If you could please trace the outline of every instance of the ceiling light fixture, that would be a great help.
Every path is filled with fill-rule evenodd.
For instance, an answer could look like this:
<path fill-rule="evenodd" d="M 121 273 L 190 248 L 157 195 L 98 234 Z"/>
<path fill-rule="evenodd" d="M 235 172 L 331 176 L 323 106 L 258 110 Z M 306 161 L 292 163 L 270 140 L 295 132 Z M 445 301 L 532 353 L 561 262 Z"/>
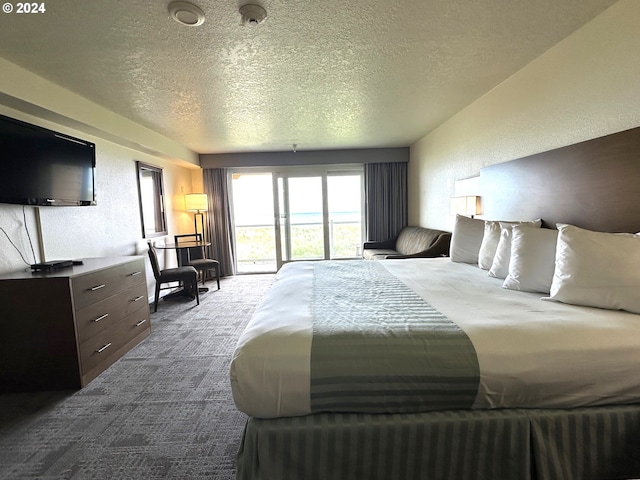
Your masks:
<path fill-rule="evenodd" d="M 265 9 L 258 5 L 252 4 L 248 4 L 240 7 L 239 11 L 242 17 L 242 24 L 247 24 L 251 26 L 256 26 L 262 22 L 267 17 L 267 13 Z"/>
<path fill-rule="evenodd" d="M 180 24 L 188 26 L 198 26 L 204 23 L 205 19 L 205 15 L 201 9 L 195 5 L 191 3 L 183 1 L 176 1 L 168 4 L 168 10 L 172 18 Z"/>

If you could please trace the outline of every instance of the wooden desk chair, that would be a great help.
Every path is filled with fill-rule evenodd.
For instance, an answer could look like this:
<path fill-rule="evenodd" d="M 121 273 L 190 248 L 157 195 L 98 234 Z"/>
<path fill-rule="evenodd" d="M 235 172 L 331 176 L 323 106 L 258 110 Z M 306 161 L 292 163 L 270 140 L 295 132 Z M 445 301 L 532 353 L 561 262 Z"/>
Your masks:
<path fill-rule="evenodd" d="M 215 270 L 218 291 L 220 288 L 220 264 L 218 260 L 207 258 L 205 252 L 205 246 L 199 247 L 192 247 L 184 249 L 177 248 L 178 261 L 180 265 L 189 265 L 194 267 L 201 274 L 203 286 L 205 284 L 206 272 L 211 270 Z M 198 233 L 192 234 L 183 234 L 174 236 L 175 245 L 179 245 L 180 242 L 192 241 L 202 242 L 202 234 Z"/>
<path fill-rule="evenodd" d="M 181 282 L 185 287 L 192 286 L 192 290 L 195 291 L 195 298 L 199 306 L 199 294 L 197 286 L 198 280 L 198 272 L 193 266 L 183 266 L 175 268 L 170 268 L 162 270 L 160 268 L 156 252 L 149 241 L 149 246 L 148 253 L 153 272 L 156 282 L 154 302 L 154 312 L 157 312 L 157 308 L 160 290 L 174 288 L 173 286 L 165 287 L 161 287 L 162 284 L 173 282 Z"/>

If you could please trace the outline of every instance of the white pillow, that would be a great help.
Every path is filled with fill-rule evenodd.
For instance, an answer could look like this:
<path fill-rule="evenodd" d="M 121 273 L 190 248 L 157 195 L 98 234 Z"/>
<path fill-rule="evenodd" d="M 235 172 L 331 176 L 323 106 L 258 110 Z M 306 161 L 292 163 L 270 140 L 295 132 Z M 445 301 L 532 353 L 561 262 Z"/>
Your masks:
<path fill-rule="evenodd" d="M 501 230 L 501 224 L 524 225 L 529 225 L 537 227 L 541 227 L 541 219 L 531 221 L 517 221 L 513 222 L 485 221 L 483 237 L 479 252 L 478 260 L 478 264 L 480 268 L 487 270 L 491 268 L 497 249 L 500 238 Z"/>
<path fill-rule="evenodd" d="M 512 239 L 511 230 L 514 225 L 524 225 L 539 228 L 542 222 L 541 218 L 536 220 L 527 222 L 499 222 L 501 231 L 500 232 L 500 239 L 498 243 L 491 267 L 489 270 L 488 275 L 496 278 L 505 279 L 508 274 L 511 252 L 511 245 Z"/>
<path fill-rule="evenodd" d="M 451 261 L 461 263 L 478 263 L 478 255 L 484 232 L 484 220 L 472 218 L 460 215 L 456 215 L 456 220 L 452 234 L 450 249 L 450 255 Z"/>
<path fill-rule="evenodd" d="M 508 273 L 508 269 L 510 261 L 512 234 L 512 224 L 503 223 L 501 226 L 501 230 L 500 237 L 492 265 L 489 270 L 488 275 L 496 278 L 505 279 Z"/>
<path fill-rule="evenodd" d="M 640 236 L 631 234 L 615 234 L 591 231 L 564 224 L 558 224 L 559 231 L 556 252 L 555 271 L 548 299 L 573 304 L 640 313 Z"/>
<path fill-rule="evenodd" d="M 499 221 L 485 221 L 483 237 L 479 252 L 478 261 L 478 266 L 483 269 L 487 270 L 491 268 L 496 251 L 500 238 L 500 232 L 501 230 Z"/>
<path fill-rule="evenodd" d="M 507 275 L 503 287 L 508 289 L 533 292 L 549 293 L 555 270 L 555 256 L 558 231 L 545 228 L 533 228 L 529 226 L 514 225 L 512 228 L 511 253 Z"/>

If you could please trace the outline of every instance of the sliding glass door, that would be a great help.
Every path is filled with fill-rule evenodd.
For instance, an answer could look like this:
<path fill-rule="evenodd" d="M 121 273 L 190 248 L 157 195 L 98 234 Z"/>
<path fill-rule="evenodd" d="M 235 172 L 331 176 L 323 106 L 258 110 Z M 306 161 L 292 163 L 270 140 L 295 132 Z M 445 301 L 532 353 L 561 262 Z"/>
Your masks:
<path fill-rule="evenodd" d="M 268 173 L 233 173 L 231 177 L 232 199 L 234 223 L 236 267 L 238 273 L 247 273 L 270 272 L 276 271 L 277 266 L 276 245 L 276 229 L 274 223 L 274 207 L 273 198 L 274 192 L 272 174 Z"/>
<path fill-rule="evenodd" d="M 327 176 L 327 193 L 330 258 L 361 258 L 364 231 L 364 210 L 363 175 L 356 172 L 330 172 Z"/>
<path fill-rule="evenodd" d="M 360 258 L 363 238 L 363 174 L 361 166 L 347 169 L 289 168 L 285 170 L 247 174 L 234 173 L 232 185 L 235 223 L 237 261 L 238 272 L 274 271 L 288 261 L 348 258 Z"/>
<path fill-rule="evenodd" d="M 281 258 L 280 262 L 300 260 L 314 260 L 326 258 L 325 251 L 325 232 L 323 216 L 324 209 L 323 200 L 323 178 L 319 176 L 298 177 L 290 176 L 278 176 L 277 186 L 279 195 L 278 209 L 280 218 L 279 229 L 281 248 Z"/>

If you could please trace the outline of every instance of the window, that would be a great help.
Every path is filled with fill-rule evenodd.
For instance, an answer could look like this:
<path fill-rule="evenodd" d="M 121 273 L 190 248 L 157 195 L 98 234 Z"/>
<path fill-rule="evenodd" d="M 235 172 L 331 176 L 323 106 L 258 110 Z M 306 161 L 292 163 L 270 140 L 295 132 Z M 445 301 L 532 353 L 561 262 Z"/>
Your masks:
<path fill-rule="evenodd" d="M 157 167 L 140 162 L 136 162 L 141 221 L 143 238 L 166 235 L 167 233 L 167 224 L 165 210 L 162 169 Z"/>

